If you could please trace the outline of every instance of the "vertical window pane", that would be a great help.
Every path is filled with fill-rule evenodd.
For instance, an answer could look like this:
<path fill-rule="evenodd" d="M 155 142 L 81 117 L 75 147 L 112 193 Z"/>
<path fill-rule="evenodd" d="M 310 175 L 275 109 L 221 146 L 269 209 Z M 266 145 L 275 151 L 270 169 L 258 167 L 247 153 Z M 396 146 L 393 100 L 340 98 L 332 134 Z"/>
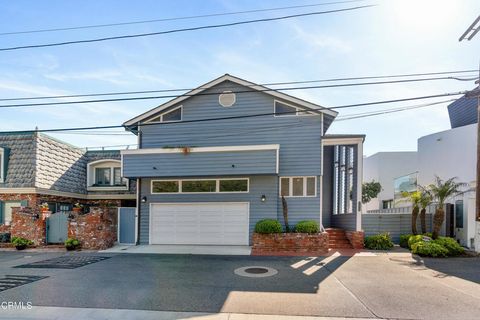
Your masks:
<path fill-rule="evenodd" d="M 109 168 L 96 168 L 95 171 L 96 182 L 95 180 L 96 185 L 104 186 L 106 185 L 110 185 L 111 183 L 111 176 L 110 178 L 111 173 L 111 169 Z"/>
<path fill-rule="evenodd" d="M 289 178 L 281 178 L 281 189 L 280 194 L 283 196 L 289 196 Z"/>
<path fill-rule="evenodd" d="M 314 196 L 315 194 L 316 185 L 315 182 L 315 178 L 313 177 L 308 177 L 307 180 L 307 196 Z"/>
<path fill-rule="evenodd" d="M 293 178 L 292 181 L 293 185 L 292 196 L 302 196 L 304 195 L 303 186 L 303 178 Z"/>
<path fill-rule="evenodd" d="M 115 168 L 114 169 L 114 184 L 117 185 L 125 185 L 124 181 L 121 176 L 121 168 L 117 168 L 119 167 Z"/>
<path fill-rule="evenodd" d="M 179 108 L 174 110 L 173 110 L 164 114 L 163 114 L 162 118 L 163 122 L 176 121 L 180 121 L 181 119 L 182 113 L 181 108 Z"/>

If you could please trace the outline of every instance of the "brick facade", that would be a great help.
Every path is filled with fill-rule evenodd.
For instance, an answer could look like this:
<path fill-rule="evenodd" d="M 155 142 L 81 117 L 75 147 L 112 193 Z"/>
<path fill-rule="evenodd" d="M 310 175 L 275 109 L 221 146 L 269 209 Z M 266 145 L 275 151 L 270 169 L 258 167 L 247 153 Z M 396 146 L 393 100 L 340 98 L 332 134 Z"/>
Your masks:
<path fill-rule="evenodd" d="M 11 237 L 20 237 L 28 239 L 33 241 L 35 245 L 46 245 L 46 225 L 45 220 L 40 218 L 36 218 L 35 211 L 30 208 L 14 208 L 12 214 L 12 220 L 10 228 Z"/>
<path fill-rule="evenodd" d="M 117 208 L 106 208 L 92 207 L 89 214 L 79 214 L 75 212 L 71 213 L 74 217 L 70 219 L 68 227 L 68 238 L 75 238 L 79 240 L 83 249 L 89 249 L 100 250 L 112 247 L 117 239 Z"/>
<path fill-rule="evenodd" d="M 267 234 L 262 234 L 254 233 L 252 239 L 253 244 L 252 249 L 252 255 L 261 256 L 316 256 L 328 253 L 328 247 L 329 241 L 327 232 L 317 234 L 295 233 Z"/>
<path fill-rule="evenodd" d="M 346 236 L 349 241 L 354 249 L 363 249 L 364 247 L 364 232 L 362 231 L 345 231 Z"/>

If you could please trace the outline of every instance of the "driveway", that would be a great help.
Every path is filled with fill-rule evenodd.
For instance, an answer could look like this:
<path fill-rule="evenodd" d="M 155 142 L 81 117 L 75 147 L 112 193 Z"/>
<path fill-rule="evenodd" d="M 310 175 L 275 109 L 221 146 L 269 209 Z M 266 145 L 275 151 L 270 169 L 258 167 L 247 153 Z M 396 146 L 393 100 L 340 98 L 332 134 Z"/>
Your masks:
<path fill-rule="evenodd" d="M 16 266 L 64 255 L 60 253 L 36 253 L 0 252 L 0 276 L 15 275 L 48 276 L 43 279 L 0 292 L 0 301 L 18 301 L 31 302 L 35 306 L 149 310 L 212 313 L 218 312 L 340 317 L 415 319 L 478 319 L 480 311 L 480 286 L 471 274 L 478 268 L 480 259 L 476 258 L 419 261 L 387 255 L 365 256 L 335 256 L 315 258 L 187 255 L 155 255 L 139 254 L 73 253 L 72 257 L 101 256 L 110 258 L 73 269 L 13 268 Z M 272 277 L 258 278 L 242 277 L 235 274 L 233 270 L 247 266 L 264 266 L 276 269 L 278 273 Z M 431 262 L 439 271 L 426 267 Z M 462 268 L 462 273 L 454 272 Z"/>

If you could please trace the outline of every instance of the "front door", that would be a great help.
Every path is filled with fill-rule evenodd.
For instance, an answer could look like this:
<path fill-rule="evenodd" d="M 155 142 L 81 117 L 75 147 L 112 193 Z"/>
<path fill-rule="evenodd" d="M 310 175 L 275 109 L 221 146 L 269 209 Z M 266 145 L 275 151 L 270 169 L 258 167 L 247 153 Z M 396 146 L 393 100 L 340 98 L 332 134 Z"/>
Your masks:
<path fill-rule="evenodd" d="M 57 244 L 62 243 L 67 239 L 68 233 L 68 213 L 59 211 L 61 212 L 54 213 L 48 218 L 46 222 L 47 232 L 47 243 Z"/>

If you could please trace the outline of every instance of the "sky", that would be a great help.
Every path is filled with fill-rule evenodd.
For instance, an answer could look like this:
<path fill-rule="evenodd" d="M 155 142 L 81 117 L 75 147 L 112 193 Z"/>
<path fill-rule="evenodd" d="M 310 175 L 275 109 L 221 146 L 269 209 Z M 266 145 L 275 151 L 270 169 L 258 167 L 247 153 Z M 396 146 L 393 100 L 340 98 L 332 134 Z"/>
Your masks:
<path fill-rule="evenodd" d="M 123 26 L 42 33 L 0 35 L 0 47 L 54 42 L 166 30 L 352 7 L 369 4 L 377 6 L 359 10 L 224 28 L 94 43 L 0 52 L 0 99 L 5 98 L 126 91 L 194 88 L 226 73 L 257 83 L 311 80 L 320 79 L 478 69 L 480 56 L 480 34 L 471 41 L 458 42 L 459 37 L 480 13 L 480 0 L 366 0 L 356 2 L 295 9 L 196 19 L 189 19 Z M 16 1 L 0 0 L 0 33 L 186 16 L 332 2 L 332 0 L 272 1 L 191 0 L 165 1 L 148 0 Z M 425 108 L 354 120 L 334 122 L 327 133 L 366 134 L 364 153 L 368 155 L 382 151 L 416 150 L 417 138 L 451 128 L 445 104 Z M 0 131 L 111 125 L 118 125 L 166 101 L 160 99 L 61 106 L 0 109 Z M 288 93 L 326 107 L 349 104 L 446 93 L 472 89 L 474 81 L 441 80 L 436 81 L 368 86 L 289 91 Z M 56 133 L 51 135 L 79 147 L 95 147 L 124 148 L 119 145 L 136 144 L 136 137 L 119 129 L 86 134 Z M 375 110 L 403 107 L 442 99 L 342 109 L 339 116 Z"/>

